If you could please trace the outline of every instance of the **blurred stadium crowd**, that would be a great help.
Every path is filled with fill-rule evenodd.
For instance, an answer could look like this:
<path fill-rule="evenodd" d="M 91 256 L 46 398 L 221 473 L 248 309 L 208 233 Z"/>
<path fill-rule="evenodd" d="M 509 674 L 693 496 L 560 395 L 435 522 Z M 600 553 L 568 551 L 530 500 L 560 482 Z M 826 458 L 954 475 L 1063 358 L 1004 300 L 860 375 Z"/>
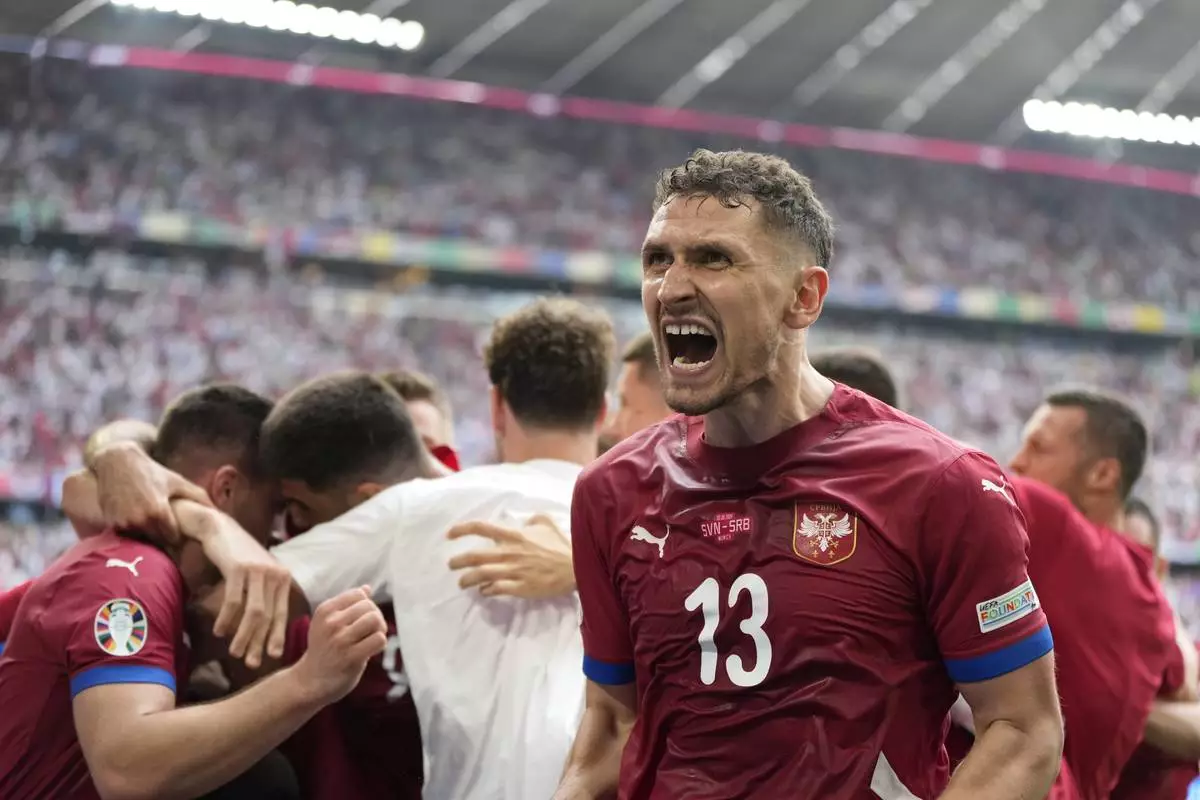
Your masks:
<path fill-rule="evenodd" d="M 481 109 L 178 75 L 89 69 L 74 63 L 44 62 L 31 75 L 28 61 L 0 60 L 0 215 L 28 234 L 69 214 L 180 211 L 251 224 L 372 228 L 496 244 L 633 253 L 643 236 L 653 172 L 696 146 L 738 147 L 736 140 L 520 115 Z M 528 299 L 519 293 L 428 286 L 381 292 L 341 283 L 318 270 L 296 273 L 265 269 L 251 257 L 135 256 L 120 248 L 74 251 L 37 246 L 10 246 L 0 258 L 0 464 L 45 471 L 75 466 L 87 433 L 116 415 L 155 419 L 166 400 L 204 380 L 229 379 L 272 394 L 332 369 L 418 367 L 444 383 L 456 414 L 457 444 L 468 464 L 489 460 L 491 444 L 478 341 L 493 319 Z M 811 176 L 841 225 L 833 285 L 980 287 L 1081 300 L 1152 302 L 1173 309 L 1200 312 L 1200 236 L 1195 199 L 913 161 L 775 147 Z M 1194 455 L 1200 447 L 1200 374 L 1185 344 L 1121 345 L 1045 332 L 967 332 L 944 321 L 906 322 L 842 314 L 821 324 L 817 345 L 864 344 L 881 351 L 901 379 L 908 411 L 1004 460 L 1014 451 L 1022 423 L 1051 385 L 1081 381 L 1124 393 L 1145 413 L 1155 435 L 1154 454 L 1139 492 L 1163 517 L 1168 540 L 1183 549 L 1200 538 L 1200 499 Z M 39 572 L 70 536 L 52 524 L 0 526 L 0 588 Z M 645 326 L 640 306 L 633 302 L 604 298 L 625 340 Z M 1195 598 L 1187 584 L 1178 590 L 1184 615 L 1194 618 Z"/>

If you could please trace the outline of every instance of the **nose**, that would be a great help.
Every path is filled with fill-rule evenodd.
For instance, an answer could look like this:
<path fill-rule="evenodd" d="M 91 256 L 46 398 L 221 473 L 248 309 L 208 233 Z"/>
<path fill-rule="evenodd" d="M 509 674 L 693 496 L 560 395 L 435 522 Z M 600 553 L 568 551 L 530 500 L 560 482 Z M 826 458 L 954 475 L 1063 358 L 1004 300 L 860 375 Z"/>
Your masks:
<path fill-rule="evenodd" d="M 1018 475 L 1025 475 L 1028 467 L 1028 457 L 1023 446 L 1013 457 L 1010 463 L 1010 470 Z"/>
<path fill-rule="evenodd" d="M 658 300 L 661 305 L 668 308 L 687 304 L 695 300 L 696 292 L 690 268 L 686 264 L 674 263 L 665 272 L 658 288 Z"/>

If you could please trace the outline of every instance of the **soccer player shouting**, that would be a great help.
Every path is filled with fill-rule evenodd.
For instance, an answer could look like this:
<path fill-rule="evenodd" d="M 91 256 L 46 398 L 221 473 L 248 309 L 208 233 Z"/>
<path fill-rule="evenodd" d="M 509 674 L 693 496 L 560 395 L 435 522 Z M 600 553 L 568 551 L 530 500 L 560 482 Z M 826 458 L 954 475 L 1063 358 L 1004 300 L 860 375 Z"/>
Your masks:
<path fill-rule="evenodd" d="M 614 791 L 627 800 L 667 797 L 958 798 L 1032 798 L 1045 796 L 1058 769 L 1063 739 L 1049 632 L 1027 572 L 1025 525 L 994 462 L 904 414 L 819 376 L 807 362 L 806 332 L 819 316 L 827 290 L 833 224 L 806 179 L 781 159 L 756 154 L 696 152 L 684 165 L 663 173 L 643 251 L 643 301 L 655 340 L 667 403 L 682 414 L 629 438 L 583 472 L 572 505 L 574 563 L 582 608 L 588 705 L 557 799 L 596 798 Z M 974 710 L 979 739 L 950 784 L 942 741 L 946 715 L 960 690 Z"/>

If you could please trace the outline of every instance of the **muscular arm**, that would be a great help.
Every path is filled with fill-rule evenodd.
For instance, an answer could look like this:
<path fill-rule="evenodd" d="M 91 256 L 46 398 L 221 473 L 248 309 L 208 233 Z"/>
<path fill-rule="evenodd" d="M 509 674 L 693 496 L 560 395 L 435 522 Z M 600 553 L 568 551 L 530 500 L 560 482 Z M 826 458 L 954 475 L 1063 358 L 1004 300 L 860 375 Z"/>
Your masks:
<path fill-rule="evenodd" d="M 270 677 L 243 692 L 219 702 L 174 709 L 174 694 L 166 687 L 150 684 L 110 684 L 87 689 L 75 697 L 73 706 L 76 730 L 91 774 L 102 799 L 125 800 L 195 797 L 215 789 L 239 775 L 287 738 L 324 704 L 291 668 Z"/>
<path fill-rule="evenodd" d="M 1144 733 L 1144 741 L 1169 756 L 1188 761 L 1200 761 L 1200 703 L 1160 700 L 1154 703 L 1147 721 Z"/>
<path fill-rule="evenodd" d="M 1058 773 L 1063 745 L 1063 727 L 1055 681 L 1053 655 L 1048 654 L 1019 669 L 991 680 L 962 684 L 959 688 L 973 712 L 976 729 L 975 744 L 951 781 L 941 800 L 1032 800 L 1045 797 Z"/>
<path fill-rule="evenodd" d="M 143 421 L 126 419 L 109 423 L 96 430 L 89 438 L 85 446 L 83 457 L 87 469 L 94 469 L 97 455 L 103 450 L 116 443 L 131 443 L 148 453 L 156 437 L 156 430 L 154 426 Z"/>
<path fill-rule="evenodd" d="M 586 708 L 558 790 L 553 800 L 599 800 L 616 796 L 622 754 L 637 715 L 636 684 L 607 686 L 588 681 L 586 695 Z"/>
<path fill-rule="evenodd" d="M 99 499 L 99 492 L 95 477 L 87 468 L 72 473 L 63 482 L 61 508 L 81 540 L 101 533 L 107 526 Z"/>
<path fill-rule="evenodd" d="M 73 698 L 74 725 L 96 788 L 104 799 L 135 800 L 199 796 L 235 778 L 287 738 L 323 706 L 345 696 L 359 680 L 369 659 L 382 651 L 386 643 L 386 623 L 364 587 L 341 594 L 320 606 L 314 613 L 308 650 L 296 664 L 223 701 L 174 709 L 174 688 L 153 683 L 99 682 L 78 691 Z M 97 674 L 95 669 L 81 676 Z"/>

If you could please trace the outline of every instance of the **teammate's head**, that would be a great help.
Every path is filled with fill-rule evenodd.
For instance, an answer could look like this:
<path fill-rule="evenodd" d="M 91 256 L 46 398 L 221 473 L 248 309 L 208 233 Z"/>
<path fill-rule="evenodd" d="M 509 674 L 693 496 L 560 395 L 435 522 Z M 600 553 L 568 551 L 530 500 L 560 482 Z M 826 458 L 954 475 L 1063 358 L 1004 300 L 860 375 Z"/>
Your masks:
<path fill-rule="evenodd" d="M 1138 412 L 1121 399 L 1094 389 L 1068 389 L 1050 394 L 1026 424 L 1022 446 L 1010 465 L 1015 472 L 1045 483 L 1064 493 L 1093 521 L 1109 525 L 1120 511 L 1143 470 L 1148 450 L 1147 428 Z"/>
<path fill-rule="evenodd" d="M 396 370 L 382 373 L 378 377 L 396 391 L 406 404 L 412 421 L 426 446 L 431 450 L 445 446 L 453 446 L 453 426 L 452 411 L 449 401 L 441 387 L 429 376 L 414 370 Z"/>
<path fill-rule="evenodd" d="M 1155 569 L 1160 579 L 1165 578 L 1169 570 L 1169 564 L 1160 552 L 1161 532 L 1159 520 L 1147 503 L 1139 498 L 1130 498 L 1125 505 L 1124 514 L 1124 524 L 1121 531 L 1127 538 L 1153 552 L 1155 557 Z"/>
<path fill-rule="evenodd" d="M 266 472 L 259 456 L 260 429 L 273 408 L 270 400 L 245 388 L 229 384 L 211 384 L 185 392 L 169 405 L 160 422 L 151 453 L 156 460 L 205 489 L 216 506 L 239 522 L 250 534 L 262 541 L 269 539 L 279 504 L 277 488 Z"/>
<path fill-rule="evenodd" d="M 899 407 L 898 391 L 893 376 L 878 353 L 865 349 L 848 347 L 826 350 L 811 357 L 811 365 L 822 375 L 858 390 L 893 407 Z"/>
<path fill-rule="evenodd" d="M 1135 497 L 1129 499 L 1125 506 L 1125 515 L 1126 523 L 1123 531 L 1127 537 L 1141 545 L 1157 553 L 1159 548 L 1160 540 L 1160 527 L 1157 517 L 1147 503 L 1141 499 Z"/>
<path fill-rule="evenodd" d="M 336 517 L 392 484 L 431 473 L 431 458 L 413 424 L 403 400 L 381 380 L 365 372 L 347 372 L 324 376 L 302 385 L 281 399 L 263 426 L 261 452 L 269 473 L 278 478 L 288 511 L 290 531 L 298 532 Z"/>
<path fill-rule="evenodd" d="M 606 410 L 605 396 L 616 346 L 611 321 L 604 312 L 567 298 L 542 298 L 497 321 L 484 348 L 484 358 L 492 388 L 492 417 L 499 459 L 513 462 L 548 456 L 541 450 L 555 441 L 572 452 L 590 447 L 591 456 L 596 454 L 598 433 Z"/>
<path fill-rule="evenodd" d="M 611 409 L 601 436 L 601 448 L 605 450 L 627 437 L 668 417 L 672 412 L 664 400 L 652 335 L 646 331 L 630 341 L 622 355 L 622 366 L 617 381 L 617 405 L 615 409 Z"/>
<path fill-rule="evenodd" d="M 808 179 L 779 157 L 754 153 L 696 151 L 683 165 L 664 171 L 658 180 L 653 215 L 643 246 L 643 302 L 655 341 L 668 406 L 691 415 L 707 413 L 756 388 L 773 385 L 780 376 L 799 373 L 807 328 L 818 318 L 828 286 L 827 266 L 833 250 L 833 223 Z"/>

